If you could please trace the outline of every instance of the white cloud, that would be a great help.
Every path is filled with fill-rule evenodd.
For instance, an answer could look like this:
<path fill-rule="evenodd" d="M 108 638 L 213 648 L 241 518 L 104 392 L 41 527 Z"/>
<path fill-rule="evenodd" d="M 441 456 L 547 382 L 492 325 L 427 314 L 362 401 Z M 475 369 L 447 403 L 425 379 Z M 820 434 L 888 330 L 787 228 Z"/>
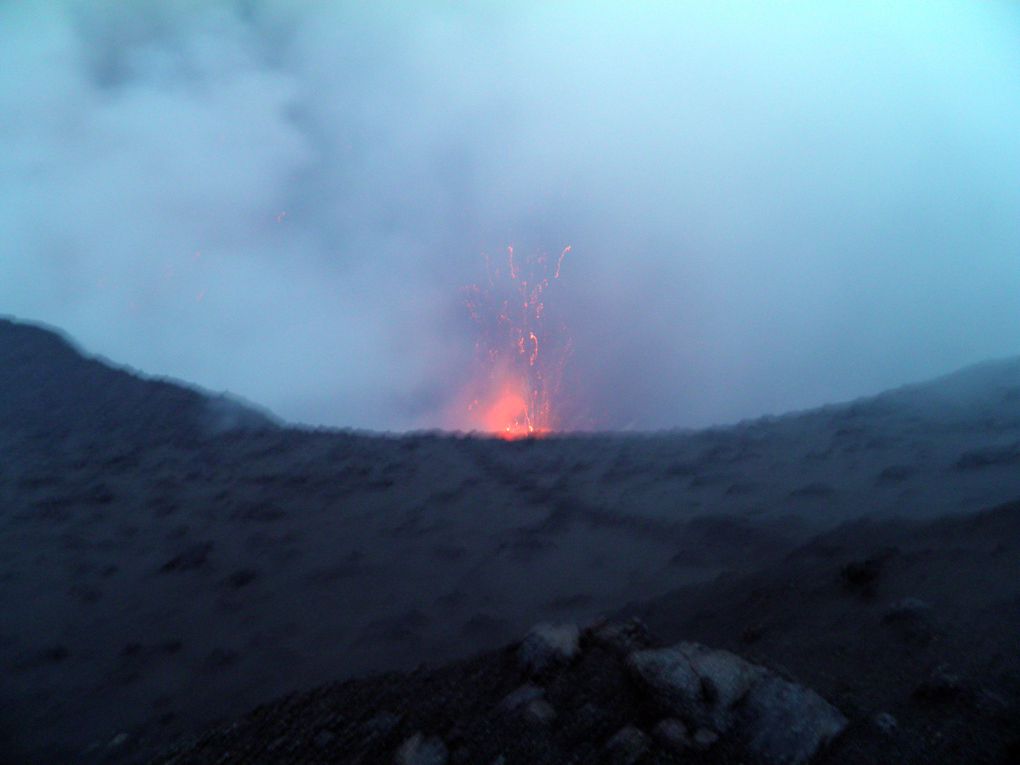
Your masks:
<path fill-rule="evenodd" d="M 482 252 L 499 253 L 511 242 L 524 252 L 574 247 L 557 299 L 573 327 L 577 422 L 654 427 L 724 420 L 850 396 L 1020 348 L 1016 301 L 1020 278 L 1020 150 L 1013 136 L 1020 117 L 1020 55 L 1013 43 L 1020 20 L 1006 3 L 797 4 L 778 10 L 745 3 L 592 7 L 588 4 L 483 4 L 461 11 L 438 3 L 358 10 L 346 3 L 150 1 L 134 3 L 0 3 L 5 42 L 0 51 L 0 310 L 63 326 L 89 348 L 145 369 L 235 391 L 301 421 L 385 428 L 442 425 L 469 372 L 473 338 L 460 304 L 459 286 L 480 277 Z"/>

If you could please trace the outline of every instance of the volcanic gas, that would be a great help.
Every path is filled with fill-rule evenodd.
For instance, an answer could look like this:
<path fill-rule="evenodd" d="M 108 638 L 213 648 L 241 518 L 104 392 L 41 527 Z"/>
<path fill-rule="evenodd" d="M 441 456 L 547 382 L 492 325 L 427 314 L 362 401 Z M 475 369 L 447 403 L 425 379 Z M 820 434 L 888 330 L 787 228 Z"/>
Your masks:
<path fill-rule="evenodd" d="M 549 433 L 560 426 L 558 403 L 564 369 L 570 356 L 571 344 L 565 323 L 548 317 L 546 299 L 554 295 L 565 257 L 572 249 L 566 246 L 554 260 L 542 253 L 522 258 L 509 245 L 504 256 L 495 262 L 486 255 L 486 280 L 465 288 L 466 305 L 477 332 L 475 347 L 475 368 L 470 389 L 468 417 L 472 429 L 508 438 L 534 437 Z"/>

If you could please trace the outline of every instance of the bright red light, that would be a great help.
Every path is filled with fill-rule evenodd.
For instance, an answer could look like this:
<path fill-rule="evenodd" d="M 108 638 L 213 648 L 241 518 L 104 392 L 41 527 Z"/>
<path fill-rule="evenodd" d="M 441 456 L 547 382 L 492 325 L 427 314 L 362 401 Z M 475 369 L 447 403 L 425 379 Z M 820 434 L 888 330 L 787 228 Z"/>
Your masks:
<path fill-rule="evenodd" d="M 486 258 L 489 267 L 485 283 L 465 288 L 467 309 L 478 331 L 476 346 L 476 369 L 471 388 L 471 404 L 467 407 L 471 429 L 480 430 L 506 438 L 532 437 L 551 432 L 557 425 L 556 402 L 563 370 L 570 353 L 570 343 L 564 326 L 548 320 L 544 303 L 552 284 L 559 278 L 564 258 L 572 249 L 567 245 L 551 265 L 544 254 L 522 259 L 511 246 L 507 248 L 505 266 L 495 265 Z"/>

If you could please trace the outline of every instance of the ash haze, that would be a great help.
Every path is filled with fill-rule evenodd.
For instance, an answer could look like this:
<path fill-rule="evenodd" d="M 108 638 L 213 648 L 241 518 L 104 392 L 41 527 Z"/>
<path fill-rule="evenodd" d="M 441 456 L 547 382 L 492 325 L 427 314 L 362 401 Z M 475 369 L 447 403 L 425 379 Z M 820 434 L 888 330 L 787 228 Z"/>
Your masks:
<path fill-rule="evenodd" d="M 92 2 L 0 1 L 0 312 L 60 326 L 93 353 L 261 402 L 286 420 L 394 430 L 452 425 L 472 365 L 474 337 L 460 288 L 485 277 L 482 253 L 557 253 L 571 245 L 551 311 L 570 325 L 573 345 L 564 426 L 651 429 L 702 425 L 847 399 L 1020 349 L 1020 11 L 1009 2 L 789 3 L 479 3 L 466 10 L 447 3 L 354 4 L 281 0 Z"/>

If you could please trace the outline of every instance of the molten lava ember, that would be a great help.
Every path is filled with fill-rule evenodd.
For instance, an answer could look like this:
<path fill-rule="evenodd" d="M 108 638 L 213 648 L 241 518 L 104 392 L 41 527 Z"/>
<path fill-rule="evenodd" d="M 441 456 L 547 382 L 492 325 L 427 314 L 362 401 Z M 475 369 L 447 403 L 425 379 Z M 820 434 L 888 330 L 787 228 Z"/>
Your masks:
<path fill-rule="evenodd" d="M 563 323 L 550 319 L 545 302 L 560 276 L 564 259 L 571 249 L 567 245 L 553 261 L 542 254 L 522 259 L 508 246 L 504 257 L 495 263 L 487 257 L 487 278 L 485 283 L 465 288 L 467 308 L 479 334 L 476 343 L 476 368 L 468 414 L 472 429 L 488 432 L 504 438 L 533 437 L 548 433 L 558 426 L 557 405 L 564 368 L 570 353 L 570 341 Z"/>

